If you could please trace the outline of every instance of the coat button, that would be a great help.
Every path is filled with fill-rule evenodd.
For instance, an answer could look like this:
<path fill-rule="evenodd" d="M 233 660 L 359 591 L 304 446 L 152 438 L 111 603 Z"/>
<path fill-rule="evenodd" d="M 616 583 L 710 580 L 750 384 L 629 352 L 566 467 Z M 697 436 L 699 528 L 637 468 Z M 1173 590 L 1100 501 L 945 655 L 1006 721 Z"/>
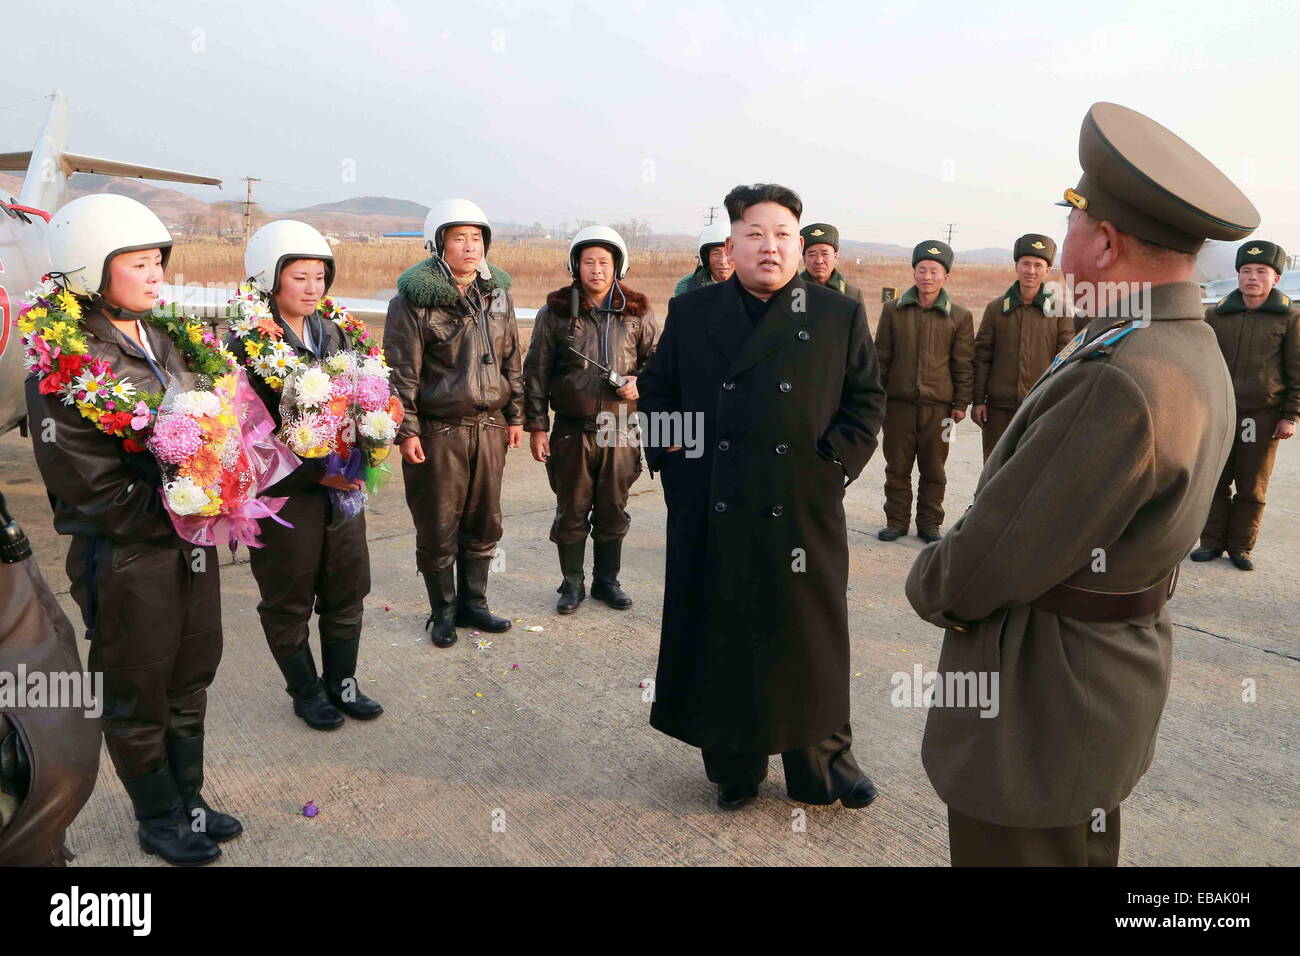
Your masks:
<path fill-rule="evenodd" d="M 716 512 L 725 512 L 727 506 L 724 501 L 717 501 L 714 507 Z"/>
<path fill-rule="evenodd" d="M 775 452 L 779 455 L 783 455 L 787 453 L 788 449 L 788 445 L 784 443 L 781 443 L 775 446 Z"/>
<path fill-rule="evenodd" d="M 727 391 L 735 390 L 735 383 L 731 381 L 723 382 L 722 388 Z"/>
<path fill-rule="evenodd" d="M 727 451 L 730 447 L 730 442 L 725 439 L 721 439 L 717 444 L 717 448 L 722 451 Z"/>
<path fill-rule="evenodd" d="M 781 516 L 784 511 L 783 506 L 779 505 L 775 505 L 771 510 L 771 514 L 774 516 Z"/>
<path fill-rule="evenodd" d="M 791 391 L 792 387 L 791 383 L 782 381 L 779 386 L 779 387 L 782 392 L 787 392 Z"/>
<path fill-rule="evenodd" d="M 800 330 L 798 333 L 798 338 L 802 341 L 809 341 L 811 336 L 807 330 Z"/>

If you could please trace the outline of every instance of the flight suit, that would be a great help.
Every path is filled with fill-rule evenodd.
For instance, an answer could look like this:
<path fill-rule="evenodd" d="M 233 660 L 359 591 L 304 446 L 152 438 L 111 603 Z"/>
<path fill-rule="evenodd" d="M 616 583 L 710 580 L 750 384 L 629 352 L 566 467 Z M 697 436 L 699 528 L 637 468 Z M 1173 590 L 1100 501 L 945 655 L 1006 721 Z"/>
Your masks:
<path fill-rule="evenodd" d="M 631 524 L 626 509 L 630 488 L 642 471 L 640 446 L 618 429 L 619 424 L 635 425 L 636 402 L 620 399 L 600 368 L 570 351 L 570 346 L 589 358 L 625 376 L 639 376 L 656 348 L 661 328 L 645 295 L 620 286 L 613 299 L 624 306 L 618 313 L 595 312 L 587 301 L 575 317 L 572 300 L 577 284 L 549 293 L 546 304 L 538 313 L 524 367 L 526 431 L 547 431 L 551 409 L 556 413 L 546 468 L 557 503 L 549 539 L 558 544 L 574 544 L 585 541 L 589 534 L 596 543 L 622 540 Z"/>
<path fill-rule="evenodd" d="M 363 604 L 371 585 L 364 511 L 342 522 L 335 511 L 328 488 L 320 483 L 326 472 L 325 458 L 304 459 L 300 467 L 264 492 L 269 497 L 288 497 L 276 517 L 259 520 L 260 548 L 250 548 L 250 565 L 261 596 L 257 610 L 272 656 L 280 663 L 310 652 L 309 627 L 313 604 L 316 609 L 326 683 L 333 687 L 354 675 L 363 618 Z M 304 360 L 313 364 L 352 347 L 340 327 L 316 314 L 306 317 L 313 348 L 309 348 L 277 314 L 276 321 L 283 332 L 283 340 Z M 249 367 L 242 340 L 232 334 L 226 343 L 246 370 L 247 377 L 279 428 L 281 424 L 281 394 Z"/>
<path fill-rule="evenodd" d="M 52 501 L 56 532 L 70 536 L 66 570 L 90 640 L 89 669 L 104 674 L 103 728 L 108 751 L 119 777 L 128 782 L 152 776 L 168 763 L 175 772 L 180 748 L 201 766 L 207 692 L 223 652 L 218 558 L 215 548 L 196 546 L 178 537 L 162 504 L 159 467 L 150 452 L 126 452 L 122 440 L 105 434 L 56 394 L 41 395 L 36 377 L 27 378 L 26 391 L 35 459 Z M 192 388 L 194 379 L 168 335 L 150 325 L 143 326 L 156 362 L 120 333 L 97 304 L 83 301 L 82 331 L 92 356 L 107 361 L 117 376 L 130 380 L 139 390 L 162 391 L 172 378 Z"/>

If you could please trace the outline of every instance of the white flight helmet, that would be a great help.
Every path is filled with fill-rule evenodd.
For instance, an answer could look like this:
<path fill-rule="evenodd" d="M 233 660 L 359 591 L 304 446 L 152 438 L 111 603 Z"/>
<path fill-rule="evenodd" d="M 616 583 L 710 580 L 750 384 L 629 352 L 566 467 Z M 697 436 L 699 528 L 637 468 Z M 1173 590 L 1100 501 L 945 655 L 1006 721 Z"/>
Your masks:
<path fill-rule="evenodd" d="M 443 247 L 442 238 L 446 227 L 458 225 L 470 225 L 477 226 L 481 229 L 483 236 L 485 260 L 491 240 L 491 229 L 489 221 L 481 208 L 477 204 L 465 199 L 451 199 L 438 202 L 430 209 L 425 221 L 424 234 L 428 250 L 437 256 L 441 256 Z"/>
<path fill-rule="evenodd" d="M 244 257 L 244 271 L 250 283 L 263 293 L 273 295 L 278 291 L 281 270 L 286 262 L 299 259 L 321 259 L 325 266 L 325 288 L 327 293 L 334 279 L 335 265 L 332 250 L 325 238 L 315 228 L 304 222 L 293 220 L 279 220 L 268 223 L 253 233 L 246 246 Z"/>
<path fill-rule="evenodd" d="M 708 265 L 708 247 L 716 245 L 723 245 L 731 233 L 731 223 L 724 220 L 709 224 L 700 234 L 697 248 L 697 252 L 703 265 Z"/>
<path fill-rule="evenodd" d="M 616 274 L 620 280 L 626 276 L 629 268 L 629 259 L 626 245 L 618 232 L 608 226 L 594 225 L 583 229 L 576 234 L 570 244 L 567 265 L 569 274 L 576 277 L 578 273 L 577 264 L 577 254 L 584 246 L 599 245 L 609 248 L 614 254 Z"/>
<path fill-rule="evenodd" d="M 46 239 L 51 272 L 66 289 L 74 294 L 87 296 L 102 293 L 108 281 L 108 263 L 116 255 L 125 252 L 159 248 L 162 254 L 162 266 L 166 268 L 172 245 L 172 237 L 158 216 L 137 200 L 117 194 L 98 194 L 80 197 L 66 204 L 51 217 Z"/>

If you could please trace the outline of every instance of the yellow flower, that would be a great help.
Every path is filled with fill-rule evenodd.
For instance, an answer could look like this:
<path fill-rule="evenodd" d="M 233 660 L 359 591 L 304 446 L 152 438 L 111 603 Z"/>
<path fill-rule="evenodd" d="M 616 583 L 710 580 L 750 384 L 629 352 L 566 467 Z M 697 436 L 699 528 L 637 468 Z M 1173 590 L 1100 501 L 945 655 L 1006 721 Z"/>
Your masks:
<path fill-rule="evenodd" d="M 79 319 L 83 316 L 80 305 L 72 294 L 66 291 L 61 291 L 56 295 L 55 299 L 60 309 L 75 319 Z"/>
<path fill-rule="evenodd" d="M 93 405 L 85 403 L 78 403 L 77 406 L 82 415 L 89 420 L 96 423 L 100 420 L 101 414 L 101 410 Z"/>
<path fill-rule="evenodd" d="M 28 335 L 35 331 L 36 325 L 35 319 L 29 313 L 20 317 L 18 321 L 18 326 L 21 333 Z"/>
<path fill-rule="evenodd" d="M 254 341 L 251 339 L 245 343 L 245 351 L 248 356 L 254 358 L 258 357 L 261 353 L 263 347 L 262 343 Z"/>
<path fill-rule="evenodd" d="M 265 380 L 272 388 L 277 389 L 281 387 L 283 383 L 282 377 L 274 376 L 268 376 Z"/>
<path fill-rule="evenodd" d="M 198 325 L 191 324 L 186 327 L 186 331 L 191 341 L 196 344 L 202 344 L 202 330 Z"/>

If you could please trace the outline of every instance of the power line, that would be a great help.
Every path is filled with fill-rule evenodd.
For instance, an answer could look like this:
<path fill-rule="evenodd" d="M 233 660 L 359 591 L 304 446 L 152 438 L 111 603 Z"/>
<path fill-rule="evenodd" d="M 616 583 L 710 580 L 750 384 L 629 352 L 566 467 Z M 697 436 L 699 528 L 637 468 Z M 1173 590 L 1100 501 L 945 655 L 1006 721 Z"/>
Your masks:
<path fill-rule="evenodd" d="M 716 215 L 717 206 L 709 206 L 707 215 L 708 217 L 706 225 L 710 225 L 714 222 Z"/>
<path fill-rule="evenodd" d="M 951 245 L 953 232 L 955 231 L 955 224 L 949 222 L 946 226 L 946 231 L 947 235 L 946 242 L 950 247 Z"/>

